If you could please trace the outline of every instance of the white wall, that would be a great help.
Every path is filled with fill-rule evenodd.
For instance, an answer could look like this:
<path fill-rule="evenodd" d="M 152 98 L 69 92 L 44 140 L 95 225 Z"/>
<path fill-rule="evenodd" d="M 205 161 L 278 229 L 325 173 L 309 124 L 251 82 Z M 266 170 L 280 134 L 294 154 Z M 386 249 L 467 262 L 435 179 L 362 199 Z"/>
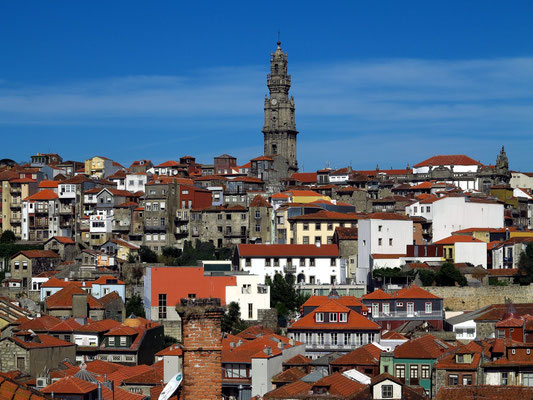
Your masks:
<path fill-rule="evenodd" d="M 503 204 L 468 202 L 465 197 L 446 197 L 433 202 L 433 219 L 432 223 L 433 237 L 433 243 L 451 235 L 452 232 L 464 229 L 477 227 L 490 228 L 504 228 L 504 209 Z"/>
<path fill-rule="evenodd" d="M 476 266 L 480 265 L 484 268 L 487 268 L 487 244 L 484 242 L 480 243 L 476 242 L 468 242 L 464 243 L 460 242 L 455 244 L 455 257 L 454 261 L 457 263 L 470 263 Z"/>
<path fill-rule="evenodd" d="M 393 381 L 387 379 L 373 386 L 373 399 L 378 400 L 379 400 L 383 399 L 382 394 L 382 386 L 387 385 L 392 385 L 393 387 L 393 395 L 392 399 L 402 399 L 402 386 L 397 383 Z"/>
<path fill-rule="evenodd" d="M 269 286 L 264 285 L 264 278 L 258 275 L 236 275 L 236 286 L 226 286 L 226 304 L 233 302 L 239 303 L 242 320 L 258 320 L 258 309 L 270 309 L 270 290 Z M 249 303 L 253 305 L 253 313 L 251 318 L 249 318 L 248 307 Z M 260 293 L 262 287 L 265 293 Z"/>
<path fill-rule="evenodd" d="M 331 266 L 331 258 L 315 258 L 315 266 L 310 266 L 310 262 L 309 258 L 305 258 L 305 266 L 300 266 L 300 258 L 292 257 L 292 266 L 296 266 L 296 271 L 294 274 L 296 278 L 302 273 L 305 277 L 305 283 L 310 283 L 310 277 L 314 275 L 316 284 L 329 284 L 332 276 L 334 275 L 337 283 L 344 283 L 346 278 L 345 273 L 345 269 L 341 268 L 341 261 L 339 257 L 335 257 L 335 266 Z M 240 269 L 244 271 L 248 272 L 252 275 L 257 275 L 261 277 L 261 281 L 264 282 L 266 276 L 274 277 L 276 273 L 284 274 L 284 268 L 287 264 L 287 258 L 279 258 L 279 266 L 274 266 L 274 258 L 271 258 L 271 266 L 266 266 L 266 258 L 261 258 L 257 257 L 251 258 L 251 266 L 246 266 L 246 261 L 245 257 L 241 257 L 240 262 Z"/>

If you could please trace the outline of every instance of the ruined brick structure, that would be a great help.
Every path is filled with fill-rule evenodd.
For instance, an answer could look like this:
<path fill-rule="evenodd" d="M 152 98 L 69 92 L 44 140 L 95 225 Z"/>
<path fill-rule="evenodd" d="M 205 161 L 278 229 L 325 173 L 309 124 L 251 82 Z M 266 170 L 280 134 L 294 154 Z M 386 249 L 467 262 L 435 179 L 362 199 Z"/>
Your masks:
<path fill-rule="evenodd" d="M 195 399 L 212 400 L 222 400 L 222 386 L 221 363 L 222 346 L 221 325 L 221 319 L 224 311 L 220 304 L 220 299 L 216 298 L 200 299 L 181 299 L 181 303 L 176 308 L 182 320 L 183 356 L 183 381 L 180 399 L 191 400 Z"/>

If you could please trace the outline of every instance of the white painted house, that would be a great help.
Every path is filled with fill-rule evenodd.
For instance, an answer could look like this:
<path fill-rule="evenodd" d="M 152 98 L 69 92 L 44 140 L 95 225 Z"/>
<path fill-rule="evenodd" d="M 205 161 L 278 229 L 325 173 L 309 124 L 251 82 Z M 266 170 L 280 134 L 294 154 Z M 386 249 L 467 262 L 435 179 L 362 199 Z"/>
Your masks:
<path fill-rule="evenodd" d="M 498 201 L 484 198 L 460 196 L 447 196 L 430 201 L 420 201 L 412 204 L 406 207 L 406 214 L 410 216 L 421 216 L 432 222 L 433 242 L 435 242 L 450 236 L 453 232 L 469 228 L 482 227 L 499 229 L 504 227 L 504 205 Z"/>
<path fill-rule="evenodd" d="M 273 277 L 277 273 L 284 275 L 289 272 L 296 276 L 296 282 L 310 284 L 333 284 L 346 283 L 346 269 L 340 258 L 338 247 L 334 245 L 274 244 L 239 244 L 237 248 L 235 263 L 239 270 L 248 272 L 251 274 L 260 276 L 264 280 L 266 276 Z"/>
<path fill-rule="evenodd" d="M 398 266 L 399 259 L 407 254 L 407 245 L 413 245 L 413 222 L 408 216 L 391 213 L 382 213 L 369 214 L 365 219 L 360 219 L 358 225 L 358 265 L 356 273 L 357 283 L 367 283 L 368 277 L 373 268 L 393 267 Z"/>

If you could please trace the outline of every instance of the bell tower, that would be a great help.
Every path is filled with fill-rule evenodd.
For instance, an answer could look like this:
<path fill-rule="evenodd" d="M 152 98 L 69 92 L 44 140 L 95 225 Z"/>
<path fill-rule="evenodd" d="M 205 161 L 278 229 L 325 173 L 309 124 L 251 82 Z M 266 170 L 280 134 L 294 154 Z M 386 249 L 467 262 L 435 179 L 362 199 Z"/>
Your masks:
<path fill-rule="evenodd" d="M 267 84 L 269 91 L 269 95 L 265 96 L 264 109 L 264 113 L 265 119 L 262 131 L 264 135 L 264 155 L 279 157 L 283 158 L 287 166 L 287 171 L 279 171 L 281 175 L 289 176 L 293 172 L 298 171 L 296 146 L 298 130 L 296 130 L 295 119 L 295 105 L 293 96 L 289 97 L 289 91 L 291 84 L 291 76 L 287 74 L 287 54 L 282 51 L 280 41 L 278 41 L 276 51 L 271 53 L 270 62 L 270 72 L 267 76 Z"/>

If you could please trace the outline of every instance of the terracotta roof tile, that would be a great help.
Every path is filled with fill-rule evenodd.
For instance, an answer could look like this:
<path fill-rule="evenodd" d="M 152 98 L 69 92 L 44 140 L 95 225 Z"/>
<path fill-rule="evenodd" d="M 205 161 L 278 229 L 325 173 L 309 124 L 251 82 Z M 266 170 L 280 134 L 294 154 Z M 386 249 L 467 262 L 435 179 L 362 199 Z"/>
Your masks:
<path fill-rule="evenodd" d="M 397 359 L 411 359 L 415 358 L 426 359 L 436 359 L 454 348 L 439 339 L 429 334 L 419 338 L 411 340 L 401 345 L 397 346 L 394 350 L 394 357 Z"/>
<path fill-rule="evenodd" d="M 276 375 L 272 378 L 272 382 L 275 383 L 288 383 L 293 382 L 302 378 L 308 374 L 302 370 L 301 369 L 296 367 L 292 367 Z"/>
<path fill-rule="evenodd" d="M 431 166 L 437 167 L 441 165 L 447 166 L 450 165 L 473 165 L 478 166 L 479 162 L 465 155 L 436 155 L 419 163 L 414 165 L 413 168 L 418 168 L 433 165 Z"/>
<path fill-rule="evenodd" d="M 45 201 L 57 199 L 58 197 L 57 193 L 50 189 L 43 189 L 35 194 L 25 198 L 24 201 Z"/>
<path fill-rule="evenodd" d="M 401 299 L 439 299 L 441 298 L 413 284 L 403 288 L 394 293 L 394 298 Z"/>
<path fill-rule="evenodd" d="M 436 400 L 473 400 L 477 399 L 492 400 L 498 400 L 521 399 L 533 398 L 533 387 L 519 386 L 505 386 L 483 385 L 477 385 L 475 386 L 464 386 L 442 387 L 437 394 Z"/>
<path fill-rule="evenodd" d="M 303 365 L 307 365 L 311 363 L 312 359 L 311 359 L 300 354 L 297 354 L 297 355 L 287 360 L 282 365 L 289 366 L 293 365 L 298 366 Z"/>
<path fill-rule="evenodd" d="M 470 242 L 477 243 L 486 243 L 471 236 L 459 235 L 453 235 L 451 236 L 450 236 L 435 242 L 432 244 L 439 245 L 448 245 L 458 243 L 466 243 Z"/>
<path fill-rule="evenodd" d="M 103 305 L 95 298 L 77 285 L 71 283 L 59 291 L 55 293 L 49 297 L 47 297 L 45 301 L 47 309 L 51 309 L 58 308 L 62 309 L 65 308 L 72 308 L 72 299 L 74 294 L 87 294 L 87 302 L 90 309 L 104 309 Z"/>
<path fill-rule="evenodd" d="M 24 250 L 17 253 L 13 256 L 10 258 L 13 258 L 21 254 L 28 258 L 58 258 L 59 260 L 60 256 L 57 253 L 51 250 Z"/>
<path fill-rule="evenodd" d="M 360 366 L 365 365 L 367 366 L 372 365 L 376 366 L 379 365 L 380 356 L 382 351 L 380 348 L 371 343 L 354 350 L 342 356 L 331 362 L 331 365 L 343 365 Z"/>

